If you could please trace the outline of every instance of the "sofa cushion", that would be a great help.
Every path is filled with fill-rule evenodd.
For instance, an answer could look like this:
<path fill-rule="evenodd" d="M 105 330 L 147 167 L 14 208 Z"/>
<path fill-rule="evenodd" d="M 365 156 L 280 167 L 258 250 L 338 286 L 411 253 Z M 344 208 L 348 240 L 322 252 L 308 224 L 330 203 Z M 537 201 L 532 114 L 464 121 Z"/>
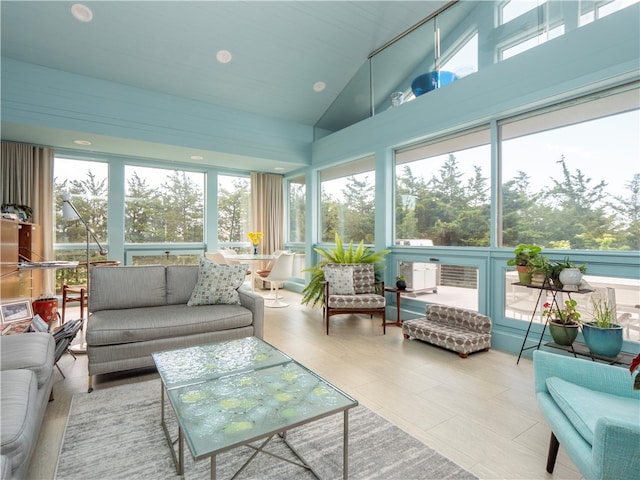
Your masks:
<path fill-rule="evenodd" d="M 115 345 L 151 341 L 164 338 L 175 338 L 249 326 L 253 325 L 253 315 L 251 311 L 240 305 L 221 305 L 195 306 L 189 307 L 185 304 L 146 308 L 102 311 L 94 313 L 89 320 L 86 337 L 89 347 L 94 346 Z"/>
<path fill-rule="evenodd" d="M 360 294 L 358 295 L 330 295 L 328 301 L 329 308 L 340 309 L 366 309 L 385 308 L 385 296 L 374 294 Z"/>
<path fill-rule="evenodd" d="M 427 304 L 425 308 L 426 318 L 443 324 L 454 325 L 461 328 L 482 333 L 491 333 L 492 327 L 492 321 L 489 317 L 474 311 L 453 306 L 436 304 Z"/>
<path fill-rule="evenodd" d="M 355 295 L 355 292 L 353 282 L 353 267 L 333 268 L 331 265 L 324 268 L 324 278 L 329 284 L 329 295 Z"/>
<path fill-rule="evenodd" d="M 167 295 L 167 304 L 171 305 L 180 304 L 186 304 L 190 298 L 198 279 L 199 266 L 195 265 L 175 265 L 166 267 Z"/>
<path fill-rule="evenodd" d="M 3 370 L 0 379 L 0 421 L 1 451 L 3 456 L 7 456 L 10 462 L 12 471 L 21 466 L 27 459 L 32 444 L 37 441 L 36 435 L 40 432 L 36 424 L 38 417 L 36 412 L 37 394 L 38 389 L 36 375 L 33 371 L 25 369 L 18 370 Z"/>
<path fill-rule="evenodd" d="M 204 257 L 201 257 L 197 283 L 194 288 L 190 298 L 186 305 L 190 306 L 224 304 L 233 304 L 240 305 L 240 300 L 237 290 L 243 283 L 249 266 L 245 264 L 234 264 L 230 265 L 222 264 L 218 264 Z"/>
<path fill-rule="evenodd" d="M 157 266 L 131 266 L 103 267 L 91 268 L 91 274 L 89 304 L 89 310 L 93 312 L 102 310 L 134 308 L 158 306 L 166 304 L 166 281 L 165 266 L 155 265 Z"/>
<path fill-rule="evenodd" d="M 633 424 L 637 424 L 640 418 L 640 402 L 634 398 L 617 396 L 609 393 L 601 392 L 580 386 L 556 377 L 549 377 L 546 381 L 547 388 L 556 403 L 579 433 L 592 446 L 596 424 L 599 418 L 605 417 Z"/>
<path fill-rule="evenodd" d="M 49 382 L 54 364 L 55 346 L 55 341 L 51 334 L 43 332 L 34 332 L 17 335 L 4 336 L 0 337 L 0 362 L 2 370 L 25 369 L 33 371 L 36 377 L 38 389 Z"/>

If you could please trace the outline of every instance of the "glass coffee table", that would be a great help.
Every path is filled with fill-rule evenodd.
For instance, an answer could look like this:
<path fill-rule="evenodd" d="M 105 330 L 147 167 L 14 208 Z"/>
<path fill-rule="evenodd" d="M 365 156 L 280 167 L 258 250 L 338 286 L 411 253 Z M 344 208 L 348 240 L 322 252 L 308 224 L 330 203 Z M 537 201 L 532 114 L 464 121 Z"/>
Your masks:
<path fill-rule="evenodd" d="M 274 435 L 280 435 L 301 463 L 276 457 L 307 469 L 317 477 L 316 473 L 286 440 L 286 432 L 291 429 L 343 411 L 343 478 L 348 478 L 348 410 L 358 405 L 357 401 L 269 344 L 255 337 L 240 339 L 157 353 L 152 355 L 162 381 L 161 396 L 161 421 L 179 476 L 184 474 L 184 443 L 185 439 L 195 460 L 211 457 L 211 478 L 216 479 L 216 454 L 244 445 L 256 451 L 239 470 L 241 470 L 260 452 L 270 454 L 265 448 Z M 165 418 L 165 394 L 169 400 L 178 422 L 177 455 Z M 258 446 L 249 444 L 264 439 Z"/>

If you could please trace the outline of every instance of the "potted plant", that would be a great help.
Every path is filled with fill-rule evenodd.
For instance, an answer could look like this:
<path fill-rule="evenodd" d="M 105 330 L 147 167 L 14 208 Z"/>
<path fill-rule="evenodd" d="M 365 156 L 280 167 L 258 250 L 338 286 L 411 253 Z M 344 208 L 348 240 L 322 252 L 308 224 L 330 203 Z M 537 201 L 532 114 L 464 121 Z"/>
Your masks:
<path fill-rule="evenodd" d="M 404 275 L 400 275 L 396 277 L 396 288 L 399 290 L 406 290 L 407 286 L 406 283 L 406 279 Z"/>
<path fill-rule="evenodd" d="M 374 264 L 376 282 L 382 278 L 382 270 L 385 268 L 383 264 L 385 255 L 391 252 L 389 250 L 385 250 L 374 252 L 372 248 L 364 246 L 363 239 L 355 249 L 352 240 L 345 249 L 340 236 L 336 233 L 336 245 L 334 249 L 324 249 L 319 247 L 314 249 L 322 258 L 315 266 L 308 268 L 302 271 L 311 273 L 311 278 L 309 282 L 302 291 L 303 296 L 301 300 L 302 304 L 306 305 L 310 303 L 313 306 L 322 301 L 324 288 L 324 266 L 331 263 L 342 264 L 365 263 L 370 263 Z"/>
<path fill-rule="evenodd" d="M 593 297 L 591 299 L 593 320 L 589 322 L 584 322 L 582 330 L 585 342 L 592 354 L 610 358 L 616 358 L 622 348 L 623 336 L 623 327 L 615 323 L 616 319 L 616 308 L 608 299 Z"/>
<path fill-rule="evenodd" d="M 530 260 L 531 277 L 532 275 L 531 284 L 540 287 L 549 285 L 549 281 L 552 270 L 552 266 L 550 261 L 545 255 L 539 255 Z"/>
<path fill-rule="evenodd" d="M 568 346 L 572 345 L 576 338 L 579 330 L 581 314 L 576 310 L 577 302 L 572 299 L 564 300 L 564 307 L 552 309 L 552 305 L 548 302 L 544 304 L 543 316 L 547 317 L 549 321 L 549 329 L 554 342 L 559 345 Z"/>
<path fill-rule="evenodd" d="M 568 289 L 577 291 L 583 275 L 586 271 L 586 264 L 579 265 L 573 264 L 567 256 L 563 260 L 552 262 L 550 277 L 554 287 L 561 289 Z"/>
<path fill-rule="evenodd" d="M 514 258 L 508 260 L 507 265 L 512 266 L 516 266 L 516 270 L 518 271 L 519 282 L 525 284 L 531 284 L 531 261 L 541 253 L 542 249 L 541 247 L 536 245 L 520 244 L 514 250 Z"/>

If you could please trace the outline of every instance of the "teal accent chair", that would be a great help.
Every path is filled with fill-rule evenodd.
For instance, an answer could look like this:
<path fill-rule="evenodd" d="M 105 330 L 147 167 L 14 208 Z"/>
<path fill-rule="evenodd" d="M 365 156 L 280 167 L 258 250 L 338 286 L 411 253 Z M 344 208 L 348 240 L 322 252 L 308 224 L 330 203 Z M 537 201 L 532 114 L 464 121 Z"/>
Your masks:
<path fill-rule="evenodd" d="M 552 473 L 560 444 L 586 480 L 638 480 L 640 473 L 640 390 L 633 390 L 633 378 L 627 368 L 541 351 L 534 351 L 535 390 L 539 407 L 552 430 L 547 463 L 547 472 Z"/>

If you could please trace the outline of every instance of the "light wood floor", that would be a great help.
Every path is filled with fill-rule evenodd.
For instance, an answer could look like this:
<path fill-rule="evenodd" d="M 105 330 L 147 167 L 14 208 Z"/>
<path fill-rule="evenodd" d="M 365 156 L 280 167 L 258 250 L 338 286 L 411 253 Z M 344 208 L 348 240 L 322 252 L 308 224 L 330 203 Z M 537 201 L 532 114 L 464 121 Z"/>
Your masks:
<path fill-rule="evenodd" d="M 265 339 L 351 395 L 368 407 L 483 479 L 575 479 L 581 476 L 561 448 L 553 475 L 546 474 L 545 467 L 550 431 L 538 410 L 534 395 L 532 362 L 525 358 L 516 366 L 516 356 L 495 350 L 474 354 L 463 360 L 455 354 L 415 340 L 404 340 L 399 327 L 389 325 L 385 336 L 377 318 L 372 320 L 365 316 L 338 316 L 332 318 L 330 337 L 324 333 L 320 309 L 299 306 L 300 295 L 284 291 L 287 308 L 265 309 Z M 53 479 L 72 394 L 87 394 L 87 356 L 80 356 L 75 360 L 66 353 L 59 363 L 67 379 L 55 371 L 54 401 L 49 403 L 36 452 L 29 473 L 29 479 Z M 152 370 L 98 376 L 94 381 L 94 389 L 105 389 L 119 384 L 140 382 L 158 376 Z"/>

